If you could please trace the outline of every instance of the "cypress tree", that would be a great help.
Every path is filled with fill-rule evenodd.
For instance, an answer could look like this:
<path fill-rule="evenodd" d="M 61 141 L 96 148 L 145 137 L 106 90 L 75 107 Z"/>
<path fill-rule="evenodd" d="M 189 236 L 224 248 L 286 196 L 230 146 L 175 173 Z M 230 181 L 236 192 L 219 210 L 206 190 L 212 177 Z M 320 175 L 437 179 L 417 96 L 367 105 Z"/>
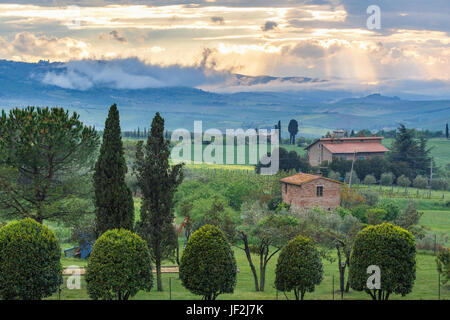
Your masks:
<path fill-rule="evenodd" d="M 113 104 L 110 108 L 108 116 L 106 120 L 102 143 L 99 157 L 95 166 L 94 180 L 95 194 L 96 218 L 96 225 L 98 236 L 110 229 L 118 229 L 122 228 L 132 230 L 134 222 L 134 205 L 131 191 L 127 186 L 125 182 L 125 176 L 127 169 L 122 142 L 120 125 L 119 114 L 116 104 Z"/>
<path fill-rule="evenodd" d="M 151 255 L 156 267 L 157 281 L 157 287 L 158 291 L 162 291 L 161 273 L 161 263 L 164 258 L 174 257 L 177 244 L 177 240 L 173 224 L 174 219 L 173 206 L 173 198 L 177 188 L 183 179 L 182 164 L 170 166 L 169 161 L 170 151 L 169 142 L 164 136 L 164 120 L 157 112 L 151 124 L 151 130 L 144 148 L 142 140 L 138 142 L 136 153 L 136 168 L 138 179 L 138 185 L 142 193 L 141 220 L 138 226 L 138 232 L 148 243 Z"/>

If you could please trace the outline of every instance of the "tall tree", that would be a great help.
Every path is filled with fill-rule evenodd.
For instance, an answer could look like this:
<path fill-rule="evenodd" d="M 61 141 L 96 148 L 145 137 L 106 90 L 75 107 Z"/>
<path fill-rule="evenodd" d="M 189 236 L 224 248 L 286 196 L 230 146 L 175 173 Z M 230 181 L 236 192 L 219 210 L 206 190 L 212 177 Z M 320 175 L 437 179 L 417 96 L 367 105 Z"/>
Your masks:
<path fill-rule="evenodd" d="M 109 229 L 125 229 L 132 230 L 134 223 L 134 206 L 132 193 L 125 183 L 125 176 L 127 172 L 127 167 L 125 159 L 120 127 L 119 112 L 115 103 L 110 108 L 108 116 L 105 123 L 105 128 L 103 132 L 103 139 L 98 159 L 95 168 L 94 179 L 95 195 L 96 217 L 96 224 L 97 232 L 99 236 Z"/>
<path fill-rule="evenodd" d="M 295 137 L 299 130 L 298 129 L 298 124 L 297 120 L 293 119 L 291 119 L 288 126 L 288 130 L 290 134 L 290 144 L 294 145 L 295 143 Z"/>
<path fill-rule="evenodd" d="M 138 185 L 142 193 L 141 220 L 138 226 L 138 231 L 143 238 L 147 241 L 156 267 L 157 275 L 157 290 L 162 292 L 161 269 L 161 263 L 163 258 L 167 256 L 173 256 L 176 249 L 176 236 L 172 225 L 174 218 L 173 208 L 174 202 L 173 197 L 179 184 L 182 182 L 183 176 L 182 170 L 183 164 L 179 164 L 174 166 L 170 166 L 169 161 L 170 152 L 169 145 L 169 141 L 164 138 L 164 119 L 157 112 L 152 122 L 150 134 L 147 139 L 145 148 L 140 140 L 137 145 L 135 166 L 138 179 Z"/>
<path fill-rule="evenodd" d="M 98 136 L 94 128 L 84 126 L 76 113 L 71 114 L 61 108 L 40 108 L 28 107 L 24 109 L 15 108 L 7 115 L 3 110 L 0 119 L 0 204 L 1 212 L 8 218 L 29 217 L 41 223 L 46 219 L 64 217 L 67 222 L 69 217 L 74 218 L 90 209 L 90 202 L 86 196 L 87 192 L 83 189 L 88 188 L 99 140 Z"/>
<path fill-rule="evenodd" d="M 429 170 L 430 162 L 429 154 L 430 150 L 426 146 L 427 141 L 425 137 L 421 137 L 420 139 L 416 139 L 414 130 L 406 128 L 403 124 L 400 124 L 389 154 L 389 159 L 393 165 L 393 169 L 398 172 L 394 172 L 396 176 L 400 176 L 403 174 L 411 178 L 418 174 L 427 174 Z"/>
<path fill-rule="evenodd" d="M 445 132 L 446 138 L 449 139 L 449 128 L 448 123 L 446 123 L 446 127 Z"/>

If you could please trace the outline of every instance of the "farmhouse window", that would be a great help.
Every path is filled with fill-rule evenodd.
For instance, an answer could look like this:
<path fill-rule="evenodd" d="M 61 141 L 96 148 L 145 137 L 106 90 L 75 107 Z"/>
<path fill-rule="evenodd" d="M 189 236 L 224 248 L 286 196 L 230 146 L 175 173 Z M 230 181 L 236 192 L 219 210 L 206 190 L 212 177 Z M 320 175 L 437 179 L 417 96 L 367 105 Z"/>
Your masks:
<path fill-rule="evenodd" d="M 317 186 L 316 189 L 316 193 L 317 197 L 322 197 L 323 195 L 323 186 Z"/>

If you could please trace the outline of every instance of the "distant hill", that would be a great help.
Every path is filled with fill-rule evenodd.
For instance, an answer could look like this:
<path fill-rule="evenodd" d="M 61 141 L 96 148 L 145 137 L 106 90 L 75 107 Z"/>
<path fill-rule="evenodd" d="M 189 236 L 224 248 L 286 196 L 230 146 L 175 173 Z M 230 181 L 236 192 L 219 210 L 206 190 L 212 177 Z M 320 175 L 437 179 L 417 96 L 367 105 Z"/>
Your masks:
<path fill-rule="evenodd" d="M 413 101 L 403 100 L 397 97 L 388 97 L 376 94 L 360 97 L 344 90 L 324 91 L 317 90 L 256 92 L 248 92 L 248 85 L 278 83 L 306 83 L 326 81 L 304 77 L 291 77 L 281 78 L 265 76 L 254 77 L 237 74 L 203 76 L 201 84 L 225 82 L 229 85 L 246 87 L 246 92 L 226 93 L 211 92 L 198 89 L 199 85 L 183 86 L 191 83 L 188 72 L 180 73 L 181 81 L 177 77 L 176 70 L 166 70 L 173 73 L 173 78 L 168 79 L 163 70 L 155 70 L 156 76 L 150 77 L 152 70 L 141 74 L 138 67 L 129 78 L 111 79 L 111 83 L 102 74 L 97 77 L 94 70 L 91 80 L 84 78 L 86 71 L 68 68 L 65 64 L 44 62 L 36 63 L 25 63 L 0 60 L 0 104 L 3 109 L 19 106 L 33 105 L 42 106 L 61 106 L 79 112 L 84 121 L 99 128 L 103 126 L 108 107 L 114 102 L 118 104 L 121 112 L 122 128 L 126 130 L 149 125 L 155 112 L 160 112 L 165 116 L 168 129 L 183 128 L 192 130 L 194 120 L 203 120 L 205 129 L 213 127 L 221 129 L 230 128 L 257 128 L 272 127 L 280 118 L 283 128 L 283 135 L 287 136 L 287 125 L 289 120 L 294 118 L 300 121 L 300 133 L 311 136 L 320 135 L 332 128 L 365 129 L 386 129 L 395 128 L 400 122 L 410 127 L 437 130 L 443 130 L 445 123 L 450 117 L 450 100 Z M 157 86 L 136 89 L 126 88 L 127 81 L 142 81 L 142 86 L 154 80 Z M 202 72 L 195 68 L 191 73 Z M 170 84 L 165 86 L 164 81 Z"/>

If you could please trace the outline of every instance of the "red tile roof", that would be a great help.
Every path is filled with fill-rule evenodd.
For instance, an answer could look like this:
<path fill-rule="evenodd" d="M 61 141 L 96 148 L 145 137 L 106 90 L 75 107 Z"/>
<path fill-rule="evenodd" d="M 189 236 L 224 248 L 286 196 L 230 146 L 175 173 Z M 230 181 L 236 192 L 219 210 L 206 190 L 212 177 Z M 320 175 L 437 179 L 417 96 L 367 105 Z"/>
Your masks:
<path fill-rule="evenodd" d="M 364 143 L 356 142 L 346 142 L 344 143 L 323 143 L 323 146 L 331 152 L 331 153 L 336 154 L 361 153 L 375 153 L 388 152 L 389 150 L 380 143 L 376 143 L 368 142 Z"/>
<path fill-rule="evenodd" d="M 315 144 L 320 141 L 325 141 L 323 142 L 332 141 L 338 142 L 339 141 L 345 143 L 353 141 L 370 140 L 376 141 L 384 139 L 384 137 L 343 137 L 339 138 L 335 137 L 331 138 L 321 138 L 316 140 L 312 143 L 303 149 L 308 149 Z"/>
<path fill-rule="evenodd" d="M 334 180 L 318 175 L 313 175 L 304 173 L 300 173 L 292 176 L 287 177 L 280 180 L 282 182 L 290 184 L 299 185 L 321 178 L 327 180 L 337 183 L 342 184 L 341 182 Z"/>

